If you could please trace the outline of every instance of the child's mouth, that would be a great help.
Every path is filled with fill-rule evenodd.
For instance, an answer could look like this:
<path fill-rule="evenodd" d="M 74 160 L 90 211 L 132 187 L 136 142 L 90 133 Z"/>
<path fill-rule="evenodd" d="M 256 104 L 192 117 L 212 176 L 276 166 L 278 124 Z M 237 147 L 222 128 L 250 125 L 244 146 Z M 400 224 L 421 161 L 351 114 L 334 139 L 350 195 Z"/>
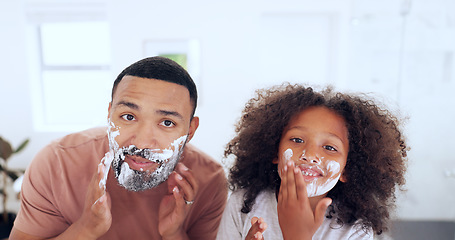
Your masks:
<path fill-rule="evenodd" d="M 316 179 L 324 176 L 324 172 L 319 166 L 311 165 L 303 165 L 303 164 L 299 166 L 299 167 L 304 177 L 305 181 L 313 181 Z"/>

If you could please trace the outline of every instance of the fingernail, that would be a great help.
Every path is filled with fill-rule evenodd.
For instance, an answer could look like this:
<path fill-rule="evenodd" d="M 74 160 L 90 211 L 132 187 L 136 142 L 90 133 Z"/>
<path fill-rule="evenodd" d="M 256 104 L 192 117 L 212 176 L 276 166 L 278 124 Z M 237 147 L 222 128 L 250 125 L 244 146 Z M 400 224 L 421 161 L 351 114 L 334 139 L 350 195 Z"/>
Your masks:
<path fill-rule="evenodd" d="M 183 163 L 182 165 L 182 170 L 184 171 L 188 171 L 189 170 Z"/>
<path fill-rule="evenodd" d="M 101 203 L 105 201 L 105 195 L 103 194 L 99 199 L 100 204 Z"/>
<path fill-rule="evenodd" d="M 286 173 L 287 169 L 287 165 L 284 166 L 284 170 Z"/>
<path fill-rule="evenodd" d="M 174 192 L 178 193 L 179 191 L 178 187 L 176 185 L 173 189 Z"/>
<path fill-rule="evenodd" d="M 177 179 L 179 180 L 183 180 L 182 176 L 180 174 L 176 174 Z"/>
<path fill-rule="evenodd" d="M 294 173 L 297 174 L 299 173 L 299 169 L 298 168 L 294 168 Z"/>

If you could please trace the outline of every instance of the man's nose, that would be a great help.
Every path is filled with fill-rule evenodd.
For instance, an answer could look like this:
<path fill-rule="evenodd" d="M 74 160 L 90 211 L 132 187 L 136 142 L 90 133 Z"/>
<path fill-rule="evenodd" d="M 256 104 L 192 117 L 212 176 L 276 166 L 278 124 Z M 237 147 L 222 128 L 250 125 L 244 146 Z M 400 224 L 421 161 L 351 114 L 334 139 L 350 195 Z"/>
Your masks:
<path fill-rule="evenodd" d="M 152 124 L 142 123 L 143 124 L 138 124 L 138 126 L 135 130 L 134 138 L 132 142 L 137 148 L 146 149 L 159 149 L 158 138 L 158 132 L 155 125 L 154 127 Z"/>

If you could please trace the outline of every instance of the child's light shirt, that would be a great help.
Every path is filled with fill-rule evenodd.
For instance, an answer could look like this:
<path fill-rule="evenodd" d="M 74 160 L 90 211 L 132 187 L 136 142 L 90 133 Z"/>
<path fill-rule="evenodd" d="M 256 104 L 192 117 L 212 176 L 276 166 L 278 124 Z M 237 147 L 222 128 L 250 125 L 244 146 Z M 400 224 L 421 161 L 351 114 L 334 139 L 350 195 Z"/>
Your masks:
<path fill-rule="evenodd" d="M 277 202 L 275 192 L 271 191 L 262 191 L 256 198 L 251 211 L 247 215 L 241 212 L 245 190 L 238 190 L 231 194 L 230 198 L 224 211 L 217 236 L 217 240 L 244 240 L 251 226 L 251 219 L 254 217 L 262 217 L 267 224 L 267 228 L 263 234 L 265 240 L 281 240 L 283 239 L 278 219 L 277 210 Z M 339 239 L 360 240 L 374 239 L 374 235 L 372 230 L 365 232 L 360 224 L 349 225 L 347 224 L 341 225 L 336 223 L 335 218 L 325 218 L 323 223 L 318 229 L 312 239 L 314 240 L 325 239 Z"/>

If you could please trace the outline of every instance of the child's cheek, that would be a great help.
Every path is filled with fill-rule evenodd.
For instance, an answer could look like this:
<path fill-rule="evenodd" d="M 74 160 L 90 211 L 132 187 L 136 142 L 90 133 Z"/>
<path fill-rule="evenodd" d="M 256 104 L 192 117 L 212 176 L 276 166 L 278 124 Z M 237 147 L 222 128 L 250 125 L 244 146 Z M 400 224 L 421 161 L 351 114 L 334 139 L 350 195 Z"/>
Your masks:
<path fill-rule="evenodd" d="M 281 179 L 281 174 L 284 170 L 284 166 L 290 161 L 293 155 L 293 153 L 292 149 L 288 149 L 284 151 L 282 155 L 282 159 L 283 160 L 279 161 L 278 168 L 278 173 Z"/>

